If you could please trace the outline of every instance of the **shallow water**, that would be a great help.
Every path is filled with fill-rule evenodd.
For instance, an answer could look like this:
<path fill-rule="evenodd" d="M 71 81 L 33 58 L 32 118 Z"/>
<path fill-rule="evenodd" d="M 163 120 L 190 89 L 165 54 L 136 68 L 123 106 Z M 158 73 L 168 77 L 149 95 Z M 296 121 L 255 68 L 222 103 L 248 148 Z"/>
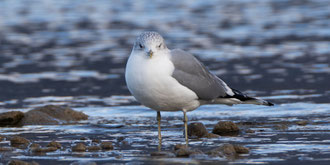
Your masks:
<path fill-rule="evenodd" d="M 73 153 L 68 149 L 43 155 L 35 155 L 23 150 L 16 150 L 11 153 L 2 153 L 0 162 L 5 163 L 10 159 L 35 160 L 42 163 L 52 159 L 64 164 L 79 160 L 89 160 L 104 163 L 108 161 L 122 163 L 136 161 L 143 163 L 207 163 L 211 161 L 234 164 L 263 164 L 268 163 L 289 164 L 326 164 L 329 160 L 330 149 L 329 122 L 330 110 L 329 106 L 330 92 L 329 84 L 330 72 L 330 13 L 328 0 L 303 1 L 287 0 L 271 0 L 185 1 L 175 2 L 162 0 L 153 2 L 147 1 L 64 1 L 38 0 L 20 1 L 2 0 L 0 6 L 0 112 L 16 110 L 28 111 L 32 108 L 48 104 L 65 105 L 84 112 L 92 117 L 88 120 L 76 125 L 50 126 L 32 126 L 1 128 L 0 135 L 11 135 L 18 134 L 45 145 L 54 138 L 68 148 L 82 137 L 87 137 L 86 144 L 91 143 L 91 139 L 97 138 L 114 142 L 116 150 L 104 152 Z M 127 90 L 124 79 L 124 67 L 135 38 L 139 33 L 146 30 L 155 30 L 163 34 L 169 48 L 181 48 L 194 54 L 214 73 L 219 76 L 231 86 L 253 96 L 258 96 L 275 103 L 276 107 L 264 107 L 248 105 L 242 105 L 230 107 L 218 105 L 203 106 L 189 114 L 189 120 L 203 122 L 210 131 L 219 120 L 230 120 L 238 124 L 243 131 L 236 137 L 222 137 L 218 139 L 191 140 L 192 147 L 208 150 L 224 142 L 241 144 L 250 148 L 251 153 L 234 160 L 217 159 L 208 157 L 189 159 L 150 159 L 149 153 L 157 148 L 155 112 L 139 105 Z M 171 150 L 174 144 L 183 143 L 181 112 L 174 113 L 162 113 L 163 121 L 164 150 Z M 117 141 L 117 137 L 125 137 L 127 144 Z M 308 121 L 307 126 L 297 125 L 297 121 Z M 244 133 L 246 129 L 256 130 L 256 133 Z M 7 146 L 9 141 L 3 141 L 0 145 Z"/>
<path fill-rule="evenodd" d="M 223 143 L 241 144 L 251 149 L 249 155 L 242 155 L 239 159 L 229 160 L 229 163 L 250 164 L 265 164 L 275 162 L 298 162 L 303 161 L 307 163 L 328 163 L 330 154 L 330 122 L 329 104 L 295 103 L 290 104 L 283 104 L 272 107 L 258 107 L 250 105 L 241 105 L 232 107 L 216 105 L 208 106 L 203 106 L 196 110 L 188 114 L 190 122 L 194 122 L 198 121 L 204 123 L 210 132 L 214 125 L 220 120 L 228 120 L 233 121 L 238 124 L 242 131 L 238 136 L 231 137 L 227 136 L 211 139 L 190 139 L 190 146 L 192 147 L 207 151 Z M 171 162 L 184 160 L 189 163 L 198 162 L 207 162 L 211 160 L 217 162 L 228 162 L 223 159 L 205 156 L 192 159 L 190 158 L 171 158 L 171 160 L 154 159 L 149 157 L 149 153 L 157 150 L 157 124 L 155 118 L 156 112 L 141 106 L 114 106 L 112 107 L 91 107 L 75 108 L 91 116 L 89 120 L 81 122 L 81 124 L 56 126 L 32 126 L 1 128 L 0 135 L 22 135 L 43 146 L 54 139 L 62 144 L 67 149 L 59 151 L 41 155 L 29 153 L 27 150 L 17 150 L 9 157 L 25 160 L 36 160 L 41 162 L 45 160 L 51 160 L 58 163 L 87 160 L 95 161 L 102 163 L 109 161 L 121 163 L 132 161 L 137 161 L 144 163 L 159 161 Z M 182 124 L 182 112 L 162 112 L 162 122 L 163 150 L 171 151 L 175 144 L 184 143 Z M 69 151 L 70 146 L 78 142 L 83 142 L 87 144 L 92 144 L 92 139 L 99 139 L 111 141 L 116 145 L 113 151 L 104 151 L 77 153 Z M 298 125 L 298 121 L 307 121 L 307 125 Z M 249 129 L 255 131 L 255 133 L 250 133 L 244 132 Z M 7 146 L 9 142 L 5 141 L 0 145 Z M 119 139 L 124 137 L 125 144 Z M 5 155 L 4 159 L 9 159 Z"/>

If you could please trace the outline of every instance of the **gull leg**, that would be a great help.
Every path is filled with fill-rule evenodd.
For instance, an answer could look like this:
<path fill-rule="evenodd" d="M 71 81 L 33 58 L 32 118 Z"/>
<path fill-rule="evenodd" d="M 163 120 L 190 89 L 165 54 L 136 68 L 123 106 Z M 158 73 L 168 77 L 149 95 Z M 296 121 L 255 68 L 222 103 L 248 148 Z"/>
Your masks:
<path fill-rule="evenodd" d="M 184 116 L 183 120 L 184 124 L 185 138 L 187 148 L 188 146 L 188 132 L 187 134 L 188 129 L 187 125 L 188 119 L 186 113 L 186 111 L 183 111 Z"/>
<path fill-rule="evenodd" d="M 161 121 L 161 116 L 160 111 L 157 111 L 157 115 L 158 127 L 158 138 L 159 142 L 158 147 L 158 151 L 161 151 L 162 142 L 161 133 L 161 125 L 160 127 Z"/>

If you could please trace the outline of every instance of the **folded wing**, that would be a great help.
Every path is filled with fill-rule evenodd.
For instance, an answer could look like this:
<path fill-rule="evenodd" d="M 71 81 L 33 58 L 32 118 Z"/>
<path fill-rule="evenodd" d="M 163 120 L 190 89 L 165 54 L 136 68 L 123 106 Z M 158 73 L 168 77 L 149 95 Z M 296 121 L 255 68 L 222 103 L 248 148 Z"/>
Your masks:
<path fill-rule="evenodd" d="M 175 69 L 172 75 L 179 83 L 185 86 L 194 92 L 195 92 L 199 99 L 204 100 L 211 100 L 216 98 L 230 96 L 234 95 L 233 91 L 228 87 L 226 83 L 216 76 L 208 71 L 202 63 L 197 60 L 194 56 L 182 50 L 176 49 L 171 51 L 171 59 L 174 65 Z"/>

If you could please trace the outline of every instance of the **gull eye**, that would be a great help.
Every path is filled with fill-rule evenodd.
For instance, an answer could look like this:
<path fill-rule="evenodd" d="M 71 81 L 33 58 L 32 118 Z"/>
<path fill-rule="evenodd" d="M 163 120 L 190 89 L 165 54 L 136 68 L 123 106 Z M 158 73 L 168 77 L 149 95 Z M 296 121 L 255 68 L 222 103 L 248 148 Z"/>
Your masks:
<path fill-rule="evenodd" d="M 161 48 L 162 46 L 162 44 L 158 45 L 158 48 Z"/>
<path fill-rule="evenodd" d="M 139 44 L 139 46 L 141 49 L 145 47 L 141 44 Z"/>

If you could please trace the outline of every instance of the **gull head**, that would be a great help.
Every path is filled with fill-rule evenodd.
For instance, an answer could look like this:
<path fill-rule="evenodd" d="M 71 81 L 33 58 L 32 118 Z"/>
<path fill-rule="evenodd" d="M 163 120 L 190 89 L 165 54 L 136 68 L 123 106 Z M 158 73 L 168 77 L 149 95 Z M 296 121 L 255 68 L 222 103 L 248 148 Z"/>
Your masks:
<path fill-rule="evenodd" d="M 157 52 L 164 50 L 167 50 L 163 37 L 158 33 L 156 32 L 142 32 L 137 38 L 134 44 L 133 50 L 136 51 L 140 51 L 145 55 L 150 58 L 151 58 L 155 55 L 157 55 Z"/>

